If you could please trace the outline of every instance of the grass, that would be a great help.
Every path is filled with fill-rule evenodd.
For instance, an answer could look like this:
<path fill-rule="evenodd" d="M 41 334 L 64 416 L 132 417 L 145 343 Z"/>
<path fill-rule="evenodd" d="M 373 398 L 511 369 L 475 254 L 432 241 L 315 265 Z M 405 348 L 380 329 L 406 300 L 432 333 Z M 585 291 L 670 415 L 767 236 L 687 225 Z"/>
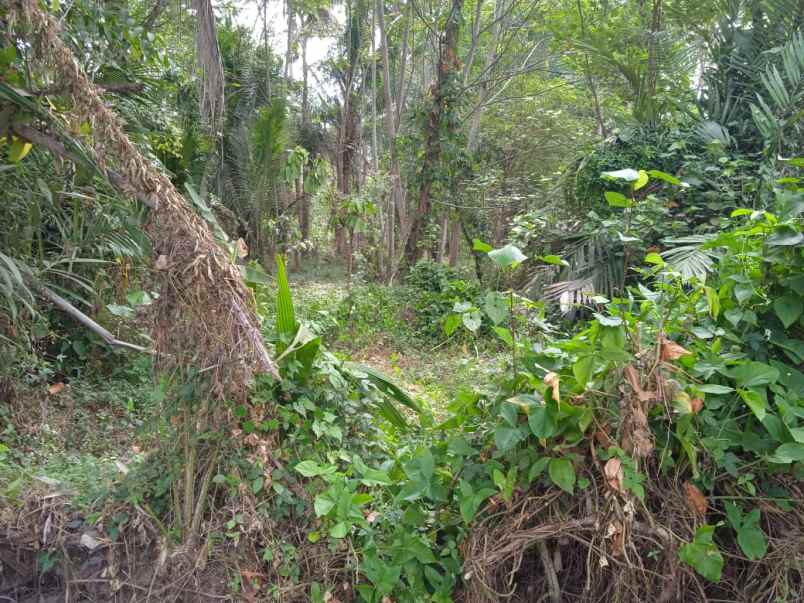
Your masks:
<path fill-rule="evenodd" d="M 443 417 L 449 404 L 459 392 L 476 384 L 490 382 L 492 374 L 504 368 L 505 355 L 491 350 L 478 350 L 469 342 L 446 344 L 418 334 L 412 327 L 412 309 L 405 304 L 404 288 L 372 285 L 350 285 L 344 272 L 337 267 L 327 265 L 291 275 L 290 284 L 299 318 L 313 323 L 324 336 L 324 344 L 344 358 L 366 364 L 394 378 L 403 389 L 429 406 L 436 417 Z"/>

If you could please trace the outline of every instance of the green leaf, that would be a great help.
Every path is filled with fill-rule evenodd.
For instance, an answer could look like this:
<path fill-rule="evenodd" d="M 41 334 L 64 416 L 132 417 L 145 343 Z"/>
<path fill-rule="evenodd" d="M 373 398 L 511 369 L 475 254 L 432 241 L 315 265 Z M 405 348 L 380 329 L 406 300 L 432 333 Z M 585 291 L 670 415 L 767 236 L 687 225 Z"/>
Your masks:
<path fill-rule="evenodd" d="M 478 252 L 487 253 L 493 250 L 492 246 L 476 238 L 473 241 L 473 250 Z"/>
<path fill-rule="evenodd" d="M 644 187 L 649 181 L 649 175 L 643 170 L 639 170 L 637 179 L 632 185 L 634 191 L 638 190 Z"/>
<path fill-rule="evenodd" d="M 570 494 L 574 493 L 574 487 L 576 480 L 576 476 L 573 464 L 570 460 L 562 458 L 554 458 L 549 461 L 548 472 L 550 479 L 561 489 Z"/>
<path fill-rule="evenodd" d="M 482 317 L 478 309 L 473 311 L 464 313 L 461 316 L 463 324 L 468 330 L 474 333 L 480 328 L 482 321 Z"/>
<path fill-rule="evenodd" d="M 804 444 L 800 443 L 786 443 L 788 444 L 783 444 L 777 448 L 771 460 L 780 463 L 787 464 L 795 462 L 800 462 L 804 461 Z"/>
<path fill-rule="evenodd" d="M 658 253 L 652 252 L 646 255 L 644 259 L 646 263 L 652 264 L 660 266 L 663 266 L 665 263 L 664 259 Z"/>
<path fill-rule="evenodd" d="M 110 313 L 116 316 L 126 318 L 130 318 L 135 316 L 135 312 L 134 309 L 128 306 L 115 304 L 108 304 L 106 307 Z"/>
<path fill-rule="evenodd" d="M 610 206 L 615 207 L 627 208 L 631 206 L 631 200 L 626 197 L 622 194 L 618 192 L 612 191 L 605 191 L 604 196 Z"/>
<path fill-rule="evenodd" d="M 766 400 L 757 392 L 753 390 L 744 390 L 739 390 L 739 394 L 745 403 L 746 403 L 760 422 L 766 417 L 767 404 Z"/>
<path fill-rule="evenodd" d="M 627 181 L 631 182 L 639 180 L 640 174 L 636 170 L 629 168 L 613 171 L 605 171 L 601 173 L 601 177 L 611 179 L 618 179 Z"/>
<path fill-rule="evenodd" d="M 500 426 L 495 429 L 495 446 L 501 451 L 506 451 L 511 449 L 524 439 L 525 435 L 521 429 Z"/>
<path fill-rule="evenodd" d="M 721 577 L 724 560 L 721 554 L 712 541 L 712 537 L 715 527 L 710 525 L 706 525 L 699 528 L 696 532 L 693 542 L 687 544 L 679 549 L 679 558 L 692 567 L 702 576 L 712 582 L 718 582 Z"/>
<path fill-rule="evenodd" d="M 579 386 L 585 390 L 592 377 L 594 366 L 594 356 L 588 356 L 578 360 L 574 363 L 572 368 L 573 374 Z"/>
<path fill-rule="evenodd" d="M 726 386 L 715 384 L 703 384 L 695 386 L 699 391 L 703 393 L 716 394 L 727 394 L 733 392 L 734 388 Z"/>
<path fill-rule="evenodd" d="M 772 246 L 795 246 L 804 242 L 804 235 L 797 229 L 790 225 L 784 224 L 777 227 L 773 235 L 769 236 L 766 241 L 767 245 Z"/>
<path fill-rule="evenodd" d="M 488 252 L 488 256 L 498 265 L 503 268 L 516 266 L 527 258 L 518 247 L 511 244 L 509 244 L 501 248 L 492 250 Z"/>
<path fill-rule="evenodd" d="M 462 319 L 460 314 L 450 314 L 445 318 L 443 327 L 444 331 L 447 336 L 451 336 L 455 331 L 462 323 Z"/>
<path fill-rule="evenodd" d="M 557 431 L 557 424 L 553 409 L 545 404 L 541 404 L 533 407 L 528 417 L 528 422 L 531 430 L 537 438 L 547 438 L 553 436 Z"/>
<path fill-rule="evenodd" d="M 295 466 L 295 470 L 306 477 L 314 477 L 324 475 L 332 475 L 337 471 L 337 467 L 334 465 L 322 466 L 315 462 L 310 460 L 306 460 L 299 463 Z"/>
<path fill-rule="evenodd" d="M 599 313 L 593 313 L 594 318 L 603 326 L 610 327 L 615 327 L 619 326 L 623 324 L 622 318 L 615 316 L 609 316 L 603 315 Z"/>
<path fill-rule="evenodd" d="M 498 326 L 494 326 L 493 330 L 503 342 L 507 344 L 509 347 L 513 347 L 514 343 L 512 335 L 509 329 Z"/>
<path fill-rule="evenodd" d="M 26 157 L 32 147 L 31 143 L 15 137 L 9 149 L 8 155 L 9 159 L 12 163 L 17 163 Z"/>
<path fill-rule="evenodd" d="M 544 262 L 548 264 L 555 265 L 564 265 L 568 263 L 559 256 L 557 255 L 546 255 L 544 256 L 540 256 L 539 259 Z"/>
<path fill-rule="evenodd" d="M 758 526 L 746 526 L 738 531 L 738 544 L 747 557 L 751 560 L 758 560 L 765 556 L 767 552 L 767 543 L 764 532 Z"/>
<path fill-rule="evenodd" d="M 528 483 L 531 483 L 542 474 L 547 467 L 551 459 L 548 457 L 542 457 L 532 464 L 528 472 Z"/>
<path fill-rule="evenodd" d="M 665 172 L 657 170 L 650 170 L 646 173 L 652 178 L 661 180 L 669 183 L 675 185 L 681 185 L 681 180 L 674 176 Z"/>
<path fill-rule="evenodd" d="M 329 535 L 333 538 L 338 539 L 342 539 L 347 535 L 348 531 L 348 525 L 344 522 L 339 522 L 331 527 L 329 531 Z"/>
<path fill-rule="evenodd" d="M 276 257 L 277 271 L 277 282 L 276 317 L 276 330 L 278 334 L 288 339 L 292 338 L 297 333 L 297 326 L 291 294 L 289 287 L 285 265 L 281 256 L 277 253 Z M 277 352 L 281 354 L 286 349 L 286 344 L 281 343 L 277 345 Z"/>
<path fill-rule="evenodd" d="M 775 368 L 763 363 L 751 361 L 737 366 L 730 370 L 730 374 L 741 388 L 749 388 L 776 383 L 779 377 L 779 371 Z"/>
<path fill-rule="evenodd" d="M 794 294 L 788 292 L 783 296 L 776 299 L 773 304 L 774 311 L 781 321 L 786 329 L 796 322 L 804 310 L 804 305 L 801 298 Z"/>
<path fill-rule="evenodd" d="M 335 502 L 328 497 L 324 495 L 320 495 L 315 498 L 314 503 L 314 512 L 317 517 L 322 517 L 327 515 L 335 506 Z"/>
<path fill-rule="evenodd" d="M 492 321 L 496 325 L 497 325 L 504 321 L 509 315 L 509 306 L 508 302 L 503 296 L 496 292 L 491 291 L 487 293 L 484 302 L 483 309 L 486 314 Z"/>

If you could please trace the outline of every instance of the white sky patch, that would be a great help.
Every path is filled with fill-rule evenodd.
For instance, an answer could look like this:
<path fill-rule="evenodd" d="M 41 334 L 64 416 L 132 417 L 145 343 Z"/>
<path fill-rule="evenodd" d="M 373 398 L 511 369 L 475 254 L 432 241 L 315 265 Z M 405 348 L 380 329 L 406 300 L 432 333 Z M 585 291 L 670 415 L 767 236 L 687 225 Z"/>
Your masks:
<path fill-rule="evenodd" d="M 268 2 L 267 24 L 270 34 L 269 38 L 272 51 L 284 60 L 287 47 L 287 17 L 284 11 L 284 2 L 280 0 L 272 0 Z M 250 28 L 255 39 L 259 39 L 262 33 L 263 13 L 261 0 L 238 0 L 233 3 L 239 9 L 236 18 L 237 23 Z M 307 60 L 311 70 L 317 73 L 320 63 L 326 58 L 329 51 L 335 44 L 334 36 L 313 36 L 308 39 L 307 48 Z M 292 73 L 295 78 L 300 78 L 302 67 L 302 62 L 299 56 L 292 65 Z M 342 23 L 342 9 L 334 11 L 333 18 Z"/>

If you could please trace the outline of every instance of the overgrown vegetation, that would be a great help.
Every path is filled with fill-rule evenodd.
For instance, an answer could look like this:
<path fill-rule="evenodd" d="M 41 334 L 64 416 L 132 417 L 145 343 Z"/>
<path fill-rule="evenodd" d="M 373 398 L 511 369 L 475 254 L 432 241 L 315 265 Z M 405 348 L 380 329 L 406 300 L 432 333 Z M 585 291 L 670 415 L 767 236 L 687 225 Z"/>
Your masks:
<path fill-rule="evenodd" d="M 16 1 L 0 8 L 0 354 L 0 600 L 218 600 L 394 603 L 516 601 L 798 601 L 804 597 L 804 312 L 803 7 L 785 0 L 606 2 L 450 1 L 417 3 L 285 3 L 285 56 L 270 33 L 273 5 L 122 1 L 100 4 Z M 311 59 L 324 40 L 331 41 L 325 60 Z"/>

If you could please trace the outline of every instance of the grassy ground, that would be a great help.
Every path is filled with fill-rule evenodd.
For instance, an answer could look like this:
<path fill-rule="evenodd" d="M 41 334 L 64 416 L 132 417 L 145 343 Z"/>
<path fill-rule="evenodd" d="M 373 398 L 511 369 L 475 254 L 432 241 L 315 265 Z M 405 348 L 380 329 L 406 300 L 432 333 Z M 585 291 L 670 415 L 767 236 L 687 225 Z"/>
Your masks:
<path fill-rule="evenodd" d="M 324 327 L 324 344 L 341 356 L 370 366 L 392 377 L 410 394 L 426 403 L 437 417 L 443 417 L 449 404 L 460 390 L 472 388 L 474 384 L 491 382 L 491 375 L 502 369 L 505 356 L 496 352 L 478 348 L 467 342 L 457 344 L 422 338 L 410 329 L 412 309 L 393 301 L 398 297 L 394 288 L 368 287 L 349 283 L 347 275 L 336 267 L 324 266 L 291 275 L 290 283 L 297 312 L 305 320 L 320 324 Z"/>

